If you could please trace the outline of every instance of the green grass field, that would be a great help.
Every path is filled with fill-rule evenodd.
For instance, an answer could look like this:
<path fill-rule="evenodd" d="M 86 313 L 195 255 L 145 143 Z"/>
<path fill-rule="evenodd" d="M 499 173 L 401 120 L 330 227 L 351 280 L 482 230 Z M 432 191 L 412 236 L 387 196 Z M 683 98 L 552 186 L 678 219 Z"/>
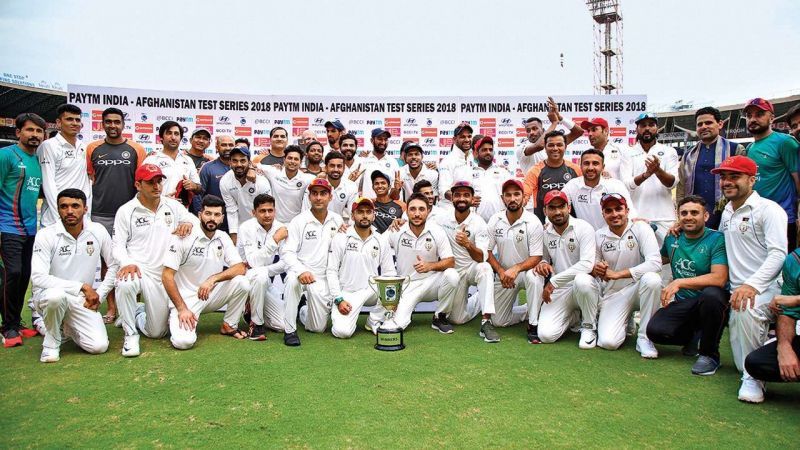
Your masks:
<path fill-rule="evenodd" d="M 281 334 L 270 334 L 266 342 L 237 341 L 217 334 L 222 314 L 202 315 L 198 344 L 190 351 L 171 350 L 168 340 L 142 340 L 142 356 L 131 359 L 121 358 L 122 330 L 110 327 L 111 348 L 101 356 L 84 355 L 72 342 L 63 345 L 60 362 L 46 365 L 38 362 L 42 337 L 27 340 L 22 348 L 0 349 L 0 399 L 9 412 L 0 417 L 0 448 L 40 447 L 59 448 L 81 447 L 276 448 L 466 448 L 615 447 L 796 448 L 800 414 L 800 385 L 769 384 L 766 403 L 753 406 L 736 401 L 739 376 L 732 363 L 727 336 L 723 337 L 723 368 L 713 377 L 691 376 L 692 359 L 681 356 L 679 348 L 660 347 L 661 358 L 647 361 L 640 358 L 630 338 L 620 351 L 578 350 L 576 333 L 553 345 L 528 345 L 523 325 L 501 330 L 503 341 L 489 345 L 477 336 L 479 321 L 459 327 L 454 335 L 440 335 L 429 327 L 430 314 L 417 315 L 406 335 L 407 350 L 391 353 L 373 350 L 374 336 L 360 329 L 354 339 L 342 340 L 301 331 L 302 347 L 284 347 Z"/>

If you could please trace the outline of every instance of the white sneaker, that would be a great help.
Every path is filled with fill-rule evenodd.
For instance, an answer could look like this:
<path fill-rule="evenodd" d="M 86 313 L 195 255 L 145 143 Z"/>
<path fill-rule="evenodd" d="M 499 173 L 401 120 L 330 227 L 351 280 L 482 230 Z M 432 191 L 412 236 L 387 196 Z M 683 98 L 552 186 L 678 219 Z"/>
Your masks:
<path fill-rule="evenodd" d="M 636 350 L 641 354 L 642 358 L 650 359 L 654 359 L 658 358 L 658 352 L 653 343 L 649 339 L 645 338 L 637 338 Z"/>
<path fill-rule="evenodd" d="M 40 362 L 45 363 L 53 363 L 59 361 L 60 357 L 60 348 L 53 348 L 43 347 L 42 352 L 40 358 Z"/>
<path fill-rule="evenodd" d="M 139 338 L 139 334 L 135 335 L 125 336 L 122 351 L 122 355 L 125 357 L 136 357 L 140 355 Z"/>
<path fill-rule="evenodd" d="M 764 390 L 765 392 L 764 382 L 748 377 L 742 379 L 742 383 L 738 393 L 738 400 L 749 403 L 760 403 L 764 401 Z"/>
<path fill-rule="evenodd" d="M 581 330 L 581 336 L 579 342 L 579 349 L 591 349 L 596 347 L 597 343 L 597 334 L 595 330 L 585 328 Z"/>

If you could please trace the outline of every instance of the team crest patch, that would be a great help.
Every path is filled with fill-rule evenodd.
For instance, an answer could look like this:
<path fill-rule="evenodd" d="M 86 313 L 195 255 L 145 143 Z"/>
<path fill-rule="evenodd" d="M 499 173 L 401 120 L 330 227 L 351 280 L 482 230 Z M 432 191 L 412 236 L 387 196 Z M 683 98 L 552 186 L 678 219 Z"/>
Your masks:
<path fill-rule="evenodd" d="M 628 241 L 627 239 L 626 245 L 628 248 L 632 250 L 635 246 L 635 243 L 633 239 L 633 236 L 628 236 Z"/>
<path fill-rule="evenodd" d="M 749 217 L 743 217 L 741 222 L 738 227 L 740 231 L 740 232 L 744 233 L 748 231 L 749 227 L 748 223 L 749 221 Z"/>
<path fill-rule="evenodd" d="M 94 248 L 93 241 L 87 241 L 86 246 L 86 251 L 89 256 L 93 255 L 94 251 Z"/>
<path fill-rule="evenodd" d="M 121 153 L 121 157 L 125 159 L 131 158 L 130 157 L 130 153 L 128 151 L 124 151 Z"/>
<path fill-rule="evenodd" d="M 570 238 L 567 246 L 569 251 L 572 252 L 575 250 L 576 246 L 575 241 L 574 243 L 574 238 Z"/>
<path fill-rule="evenodd" d="M 216 254 L 218 258 L 221 258 L 223 253 L 222 248 L 222 246 L 217 246 Z"/>
<path fill-rule="evenodd" d="M 431 239 L 432 238 L 426 238 L 426 241 L 425 246 L 426 250 L 430 251 L 432 249 L 433 245 Z"/>
<path fill-rule="evenodd" d="M 515 238 L 516 242 L 520 242 L 523 240 L 524 236 L 524 232 L 521 228 Z"/>
<path fill-rule="evenodd" d="M 166 211 L 164 215 L 164 220 L 167 225 L 171 225 L 173 222 L 172 215 L 171 217 L 171 212 L 167 211 Z"/>
<path fill-rule="evenodd" d="M 379 254 L 379 249 L 377 246 L 373 246 L 372 252 L 371 253 L 373 258 L 377 258 Z"/>
<path fill-rule="evenodd" d="M 296 185 L 298 188 L 302 187 L 302 182 L 298 181 L 296 184 Z"/>

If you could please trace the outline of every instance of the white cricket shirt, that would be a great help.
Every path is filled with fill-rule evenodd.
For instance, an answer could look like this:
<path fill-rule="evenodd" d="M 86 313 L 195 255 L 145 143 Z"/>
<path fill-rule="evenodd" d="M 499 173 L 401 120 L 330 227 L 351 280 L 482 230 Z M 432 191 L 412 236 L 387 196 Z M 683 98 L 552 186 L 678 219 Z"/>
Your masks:
<path fill-rule="evenodd" d="M 584 273 L 589 274 L 592 270 L 596 260 L 595 229 L 586 221 L 570 217 L 568 226 L 561 235 L 548 220 L 544 226 L 544 236 L 543 259 L 550 262 L 555 272 L 550 279 L 550 283 L 556 288 L 565 286 L 572 282 L 577 274 Z"/>
<path fill-rule="evenodd" d="M 331 297 L 335 298 L 341 296 L 343 291 L 352 292 L 358 291 L 369 287 L 369 278 L 379 274 L 385 276 L 393 276 L 397 274 L 394 264 L 394 253 L 390 247 L 388 239 L 373 228 L 370 236 L 363 240 L 351 226 L 346 233 L 337 233 L 331 244 L 327 265 L 326 276 Z"/>
<path fill-rule="evenodd" d="M 310 272 L 316 277 L 325 277 L 329 249 L 331 242 L 343 223 L 343 219 L 337 214 L 328 211 L 326 217 L 323 222 L 318 221 L 310 211 L 303 211 L 288 224 L 288 236 L 279 257 L 286 261 L 287 269 L 297 276 L 305 272 Z"/>
<path fill-rule="evenodd" d="M 45 200 L 42 205 L 41 224 L 44 228 L 60 221 L 57 204 L 57 196 L 63 189 L 74 188 L 82 190 L 87 198 L 87 204 L 90 208 L 92 189 L 87 170 L 86 148 L 82 141 L 77 140 L 75 147 L 67 141 L 59 132 L 57 135 L 41 143 L 36 152 L 41 167 L 42 177 L 42 189 Z"/>
<path fill-rule="evenodd" d="M 509 221 L 506 211 L 501 211 L 491 217 L 488 224 L 489 240 L 488 251 L 494 251 L 498 261 L 503 268 L 507 269 L 516 264 L 520 264 L 532 256 L 543 256 L 543 226 L 537 217 L 529 211 L 524 211 L 521 217 L 512 224 Z"/>
<path fill-rule="evenodd" d="M 260 175 L 256 175 L 255 182 L 246 181 L 243 186 L 235 176 L 233 170 L 231 170 L 221 177 L 219 186 L 221 194 L 225 204 L 229 233 L 234 234 L 238 232 L 239 225 L 252 218 L 253 201 L 258 194 L 272 194 L 269 182 L 266 177 Z"/>

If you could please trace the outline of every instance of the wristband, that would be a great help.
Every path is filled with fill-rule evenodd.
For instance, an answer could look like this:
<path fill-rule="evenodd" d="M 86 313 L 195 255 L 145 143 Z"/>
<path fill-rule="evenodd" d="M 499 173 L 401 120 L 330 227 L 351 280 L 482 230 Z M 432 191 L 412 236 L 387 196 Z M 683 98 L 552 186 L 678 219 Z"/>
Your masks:
<path fill-rule="evenodd" d="M 563 119 L 559 122 L 567 128 L 571 130 L 575 125 L 575 123 L 568 119 L 564 118 L 561 118 Z"/>
<path fill-rule="evenodd" d="M 344 300 L 341 296 L 334 298 L 334 304 L 338 307 Z"/>

